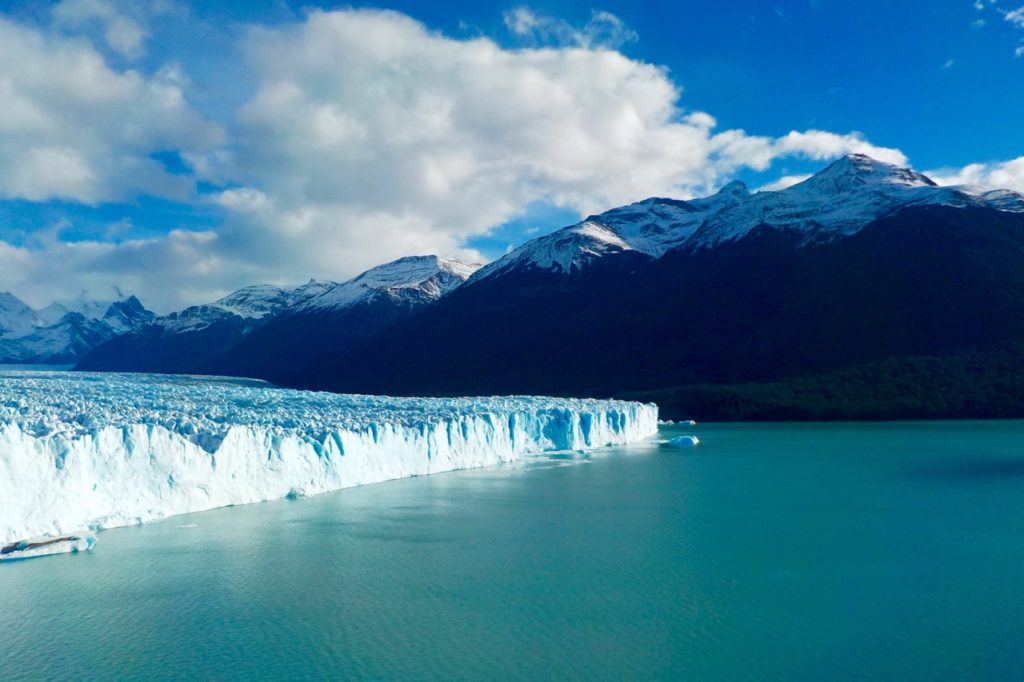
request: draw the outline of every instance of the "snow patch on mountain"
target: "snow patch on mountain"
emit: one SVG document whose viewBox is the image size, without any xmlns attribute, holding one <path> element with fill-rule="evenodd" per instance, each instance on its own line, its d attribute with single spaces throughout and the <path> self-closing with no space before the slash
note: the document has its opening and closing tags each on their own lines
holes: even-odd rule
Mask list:
<svg viewBox="0 0 1024 682">
<path fill-rule="evenodd" d="M 482 268 L 476 278 L 483 278 L 527 266 L 539 269 L 565 273 L 581 269 L 597 258 L 610 254 L 634 249 L 622 236 L 609 226 L 589 220 L 525 243 L 497 261 Z"/>
<path fill-rule="evenodd" d="M 209 380 L 187 377 L 41 372 L 1 372 L 0 381 L 0 544 L 31 536 L 125 525 L 228 505 L 302 496 L 391 479 L 495 464 L 545 450 L 574 450 L 626 443 L 650 437 L 657 431 L 657 406 L 625 401 L 516 397 L 428 399 L 341 395 L 278 389 L 253 381 Z"/>
<path fill-rule="evenodd" d="M 30 333 L 39 323 L 38 313 L 18 298 L 9 292 L 0 292 L 0 338 L 7 338 L 19 336 Z"/>
<path fill-rule="evenodd" d="M 462 284 L 481 266 L 431 255 L 406 257 L 371 269 L 347 281 L 329 286 L 316 296 L 307 299 L 296 307 L 296 311 L 313 311 L 338 310 L 371 300 L 374 296 L 385 295 L 400 299 L 414 299 L 418 301 L 437 300 Z"/>
<path fill-rule="evenodd" d="M 423 299 L 437 299 L 463 283 L 479 266 L 433 256 L 421 256 L 404 258 L 371 269 L 343 283 L 312 280 L 301 286 L 289 288 L 270 285 L 256 285 L 243 288 L 211 303 L 193 306 L 158 319 L 154 322 L 170 333 L 179 333 L 199 331 L 219 321 L 231 319 L 253 326 L 278 314 L 317 310 L 336 310 L 367 301 L 374 295 L 383 294 L 399 297 L 413 295 Z"/>
<path fill-rule="evenodd" d="M 289 288 L 272 285 L 255 285 L 243 288 L 213 302 L 189 307 L 154 320 L 153 324 L 163 328 L 167 333 L 185 333 L 203 330 L 215 323 L 227 320 L 251 326 L 276 315 L 287 309 L 299 305 L 331 288 L 336 283 L 311 280 L 304 285 Z"/>
<path fill-rule="evenodd" d="M 0 362 L 13 363 L 63 363 L 72 362 L 97 345 L 117 335 L 136 329 L 154 317 L 134 295 L 111 301 L 98 301 L 90 299 L 84 294 L 75 300 L 56 302 L 40 310 L 34 310 L 11 293 L 0 294 Z"/>
<path fill-rule="evenodd" d="M 804 233 L 804 244 L 837 239 L 854 234 L 873 221 L 908 207 L 927 205 L 989 208 L 1001 211 L 1024 212 L 1024 196 L 1009 190 L 990 190 L 967 186 L 941 187 L 921 173 L 878 161 L 864 155 L 852 154 L 842 158 L 815 175 L 782 190 L 751 193 L 741 181 L 731 182 L 714 195 L 687 201 L 663 198 L 652 198 L 609 211 L 531 241 L 478 271 L 472 279 L 479 280 L 522 268 L 531 268 L 566 274 L 581 269 L 598 258 L 630 250 L 657 258 L 674 249 L 705 248 L 735 240 L 762 225 Z"/>
</svg>

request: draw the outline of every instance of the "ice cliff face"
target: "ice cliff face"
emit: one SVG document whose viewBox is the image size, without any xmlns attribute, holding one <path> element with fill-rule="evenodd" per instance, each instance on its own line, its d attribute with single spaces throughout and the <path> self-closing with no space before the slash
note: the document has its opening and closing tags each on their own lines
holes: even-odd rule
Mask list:
<svg viewBox="0 0 1024 682">
<path fill-rule="evenodd" d="M 109 375 L 48 372 L 7 372 L 0 377 L 0 544 L 30 536 L 118 526 L 228 505 L 318 493 L 368 483 L 512 461 L 522 455 L 548 450 L 579 449 L 626 443 L 652 435 L 657 429 L 657 406 L 632 402 L 524 397 L 461 399 L 424 399 L 342 395 L 277 389 L 254 382 L 145 375 Z"/>
</svg>

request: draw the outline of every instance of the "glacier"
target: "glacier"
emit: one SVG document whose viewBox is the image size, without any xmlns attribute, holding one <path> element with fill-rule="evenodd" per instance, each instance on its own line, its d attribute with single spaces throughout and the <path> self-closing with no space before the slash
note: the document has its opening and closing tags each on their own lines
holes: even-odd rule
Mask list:
<svg viewBox="0 0 1024 682">
<path fill-rule="evenodd" d="M 658 410 L 656 405 L 623 401 L 519 396 L 471 398 L 399 398 L 323 393 L 280 389 L 258 381 L 186 376 L 32 371 L 0 371 L 0 545 L 28 537 L 137 524 L 173 515 L 238 504 L 309 495 L 387 480 L 497 464 L 545 451 L 594 448 L 642 440 L 657 433 Z"/>
</svg>

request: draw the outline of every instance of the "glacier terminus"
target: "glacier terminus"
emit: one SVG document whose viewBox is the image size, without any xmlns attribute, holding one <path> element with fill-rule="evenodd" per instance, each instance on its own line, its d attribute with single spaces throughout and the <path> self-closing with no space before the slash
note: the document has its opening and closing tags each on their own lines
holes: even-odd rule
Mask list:
<svg viewBox="0 0 1024 682">
<path fill-rule="evenodd" d="M 0 372 L 0 545 L 30 537 L 123 526 L 222 506 L 309 495 L 393 479 L 496 464 L 541 451 L 578 450 L 643 440 L 657 432 L 657 406 L 628 401 L 529 397 L 441 398 L 395 398 L 285 390 L 257 381 L 140 374 L 96 374 L 22 370 Z"/>
</svg>

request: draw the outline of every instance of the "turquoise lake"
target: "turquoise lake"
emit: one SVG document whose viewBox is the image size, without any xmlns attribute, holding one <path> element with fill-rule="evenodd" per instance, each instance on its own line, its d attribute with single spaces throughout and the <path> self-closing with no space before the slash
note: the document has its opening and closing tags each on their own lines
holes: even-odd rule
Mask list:
<svg viewBox="0 0 1024 682">
<path fill-rule="evenodd" d="M 1024 421 L 857 424 L 704 425 L 664 428 L 660 438 L 694 432 L 703 442 L 693 450 L 648 444 L 575 455 L 530 458 L 512 465 L 390 482 L 296 501 L 271 502 L 170 518 L 157 524 L 101 532 L 93 552 L 0 564 L 0 679 L 364 679 L 1019 680 L 1024 678 Z"/>
</svg>

